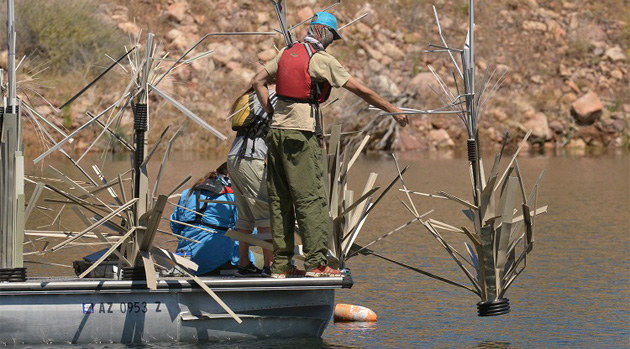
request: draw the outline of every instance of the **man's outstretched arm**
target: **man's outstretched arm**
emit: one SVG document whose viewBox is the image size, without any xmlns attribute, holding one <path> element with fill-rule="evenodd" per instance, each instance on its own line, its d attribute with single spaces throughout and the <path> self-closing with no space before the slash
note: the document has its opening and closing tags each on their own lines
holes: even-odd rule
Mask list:
<svg viewBox="0 0 630 349">
<path fill-rule="evenodd" d="M 272 80 L 271 76 L 265 69 L 261 69 L 252 79 L 251 84 L 263 108 L 269 115 L 273 114 L 273 108 L 270 102 L 269 97 L 269 91 L 267 86 Z"/>
<path fill-rule="evenodd" d="M 384 99 L 375 92 L 362 84 L 352 77 L 342 86 L 368 103 L 386 112 L 402 112 L 402 110 Z M 392 115 L 399 125 L 403 127 L 408 124 L 408 116 L 404 114 L 398 114 L 396 115 Z"/>
</svg>

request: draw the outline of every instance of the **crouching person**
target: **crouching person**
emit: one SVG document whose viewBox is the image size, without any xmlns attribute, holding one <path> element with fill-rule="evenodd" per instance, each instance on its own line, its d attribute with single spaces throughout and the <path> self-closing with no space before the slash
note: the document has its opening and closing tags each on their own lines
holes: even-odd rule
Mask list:
<svg viewBox="0 0 630 349">
<path fill-rule="evenodd" d="M 198 266 L 195 275 L 209 275 L 218 274 L 223 269 L 233 269 L 238 263 L 239 256 L 238 251 L 238 243 L 225 236 L 227 230 L 234 227 L 237 220 L 237 210 L 234 201 L 234 194 L 229 185 L 225 163 L 215 171 L 210 172 L 195 183 L 193 187 L 182 192 L 178 205 L 171 216 L 171 229 L 173 233 L 200 242 L 195 242 L 188 240 L 180 239 L 177 248 L 178 252 L 190 257 Z M 218 171 L 225 171 L 223 175 Z"/>
</svg>

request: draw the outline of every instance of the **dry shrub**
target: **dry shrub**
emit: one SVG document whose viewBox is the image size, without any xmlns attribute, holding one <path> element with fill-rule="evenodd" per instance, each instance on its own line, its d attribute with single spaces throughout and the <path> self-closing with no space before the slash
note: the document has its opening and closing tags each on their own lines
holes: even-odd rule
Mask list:
<svg viewBox="0 0 630 349">
<path fill-rule="evenodd" d="M 105 63 L 108 59 L 104 56 L 103 52 L 111 52 L 118 48 L 117 39 L 118 33 L 115 25 L 102 14 L 96 1 L 88 0 L 24 0 L 16 2 L 15 9 L 17 36 L 17 52 L 18 56 L 27 55 L 39 55 L 53 70 L 66 71 L 72 70 L 76 65 L 84 64 L 89 62 L 94 64 Z M 2 36 L 3 41 L 0 45 L 6 48 L 6 37 Z M 6 8 L 2 16 L 6 18 Z"/>
</svg>

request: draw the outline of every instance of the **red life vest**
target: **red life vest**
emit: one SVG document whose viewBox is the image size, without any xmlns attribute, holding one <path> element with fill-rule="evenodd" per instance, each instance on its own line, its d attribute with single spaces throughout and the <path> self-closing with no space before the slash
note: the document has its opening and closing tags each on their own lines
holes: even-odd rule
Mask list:
<svg viewBox="0 0 630 349">
<path fill-rule="evenodd" d="M 276 92 L 279 98 L 292 102 L 305 103 L 321 103 L 326 101 L 330 95 L 331 87 L 328 82 L 319 83 L 309 75 L 308 70 L 311 58 L 314 54 L 321 50 L 314 48 L 311 44 L 305 43 L 304 44 L 298 43 L 285 50 L 280 58 L 278 69 L 276 76 Z"/>
</svg>

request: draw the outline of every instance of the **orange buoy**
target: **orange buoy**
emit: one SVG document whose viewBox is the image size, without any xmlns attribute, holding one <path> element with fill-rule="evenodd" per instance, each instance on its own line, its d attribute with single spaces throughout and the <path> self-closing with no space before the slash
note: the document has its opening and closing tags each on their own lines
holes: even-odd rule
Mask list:
<svg viewBox="0 0 630 349">
<path fill-rule="evenodd" d="M 336 304 L 334 311 L 334 322 L 348 322 L 352 321 L 365 322 L 377 322 L 377 315 L 375 312 L 368 308 L 360 306 L 347 304 Z"/>
</svg>

